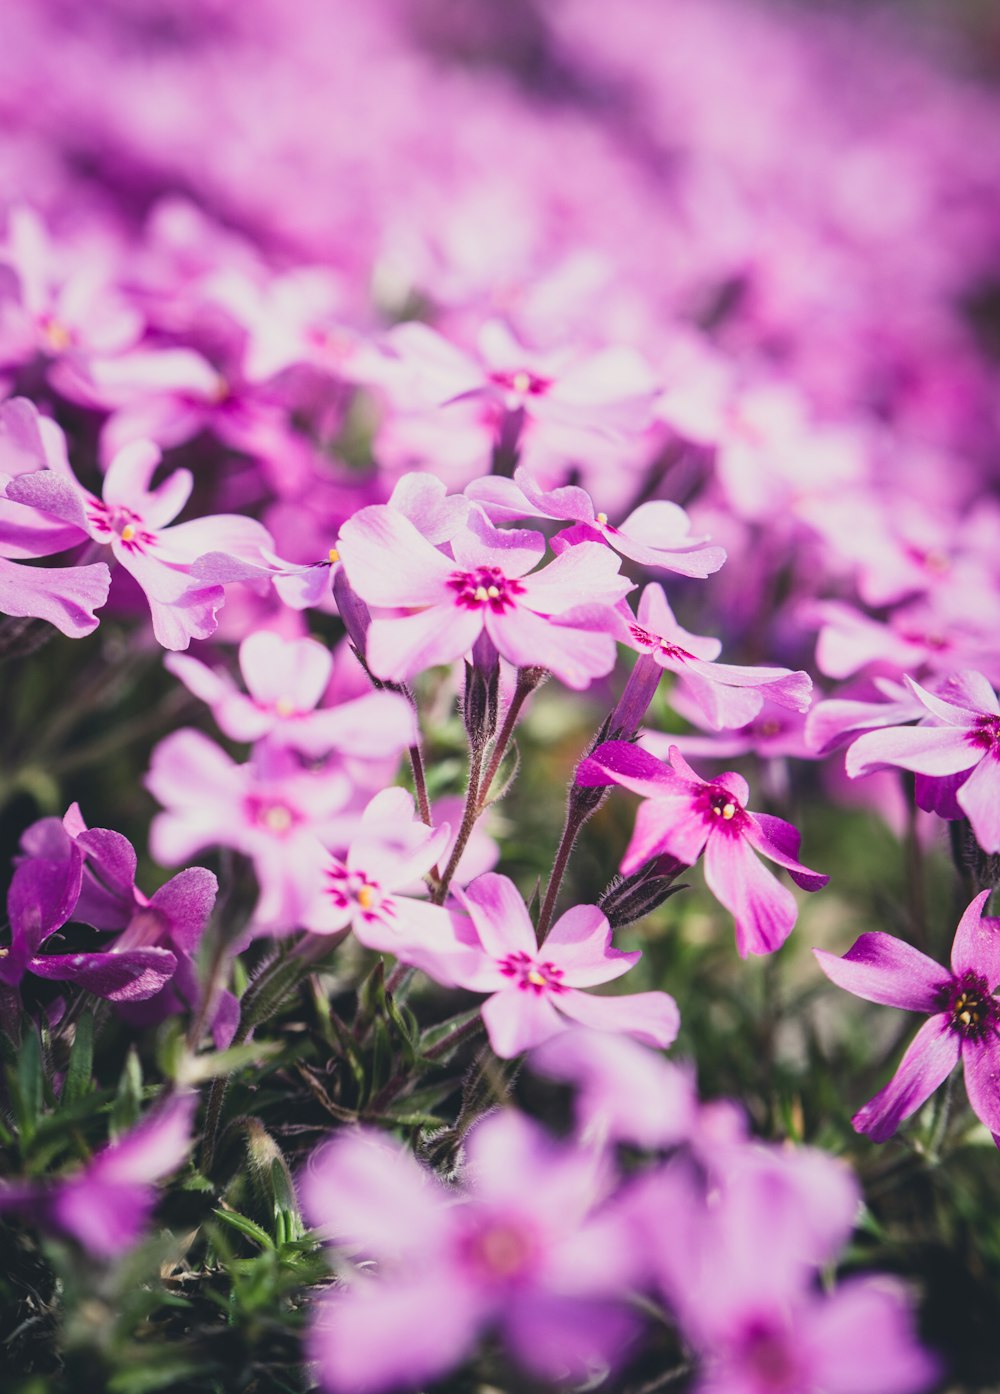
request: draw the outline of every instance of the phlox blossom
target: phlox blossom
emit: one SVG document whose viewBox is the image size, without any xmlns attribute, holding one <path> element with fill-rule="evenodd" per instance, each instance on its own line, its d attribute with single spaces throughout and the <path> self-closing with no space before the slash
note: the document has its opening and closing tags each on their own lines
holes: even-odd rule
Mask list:
<svg viewBox="0 0 1000 1394">
<path fill-rule="evenodd" d="M 299 1184 L 306 1216 L 340 1247 L 379 1261 L 375 1276 L 347 1269 L 347 1283 L 331 1291 L 318 1310 L 308 1345 L 324 1388 L 334 1394 L 381 1394 L 388 1390 L 418 1388 L 448 1372 L 471 1353 L 479 1336 L 497 1328 L 514 1359 L 532 1374 L 547 1380 L 580 1379 L 596 1364 L 608 1364 L 621 1354 L 636 1326 L 620 1300 L 635 1268 L 634 1246 L 624 1227 L 600 1208 L 608 1183 L 590 1153 L 555 1143 L 519 1113 L 506 1110 L 477 1124 L 468 1136 L 462 1186 L 447 1189 L 399 1145 L 374 1132 L 343 1132 L 314 1155 Z"/>
<path fill-rule="evenodd" d="M 70 541 L 108 546 L 114 559 L 133 576 L 147 597 L 157 640 L 167 649 L 185 649 L 193 638 L 205 638 L 217 628 L 215 616 L 225 597 L 221 587 L 202 583 L 191 574 L 191 565 L 212 547 L 229 552 L 256 551 L 271 540 L 265 529 L 253 520 L 235 515 L 218 515 L 169 526 L 190 497 L 194 479 L 188 470 L 177 470 L 155 488 L 150 487 L 162 453 L 151 441 L 137 440 L 117 452 L 108 469 L 101 499 L 82 486 L 72 472 L 62 442 L 49 458 L 49 467 L 18 475 L 6 486 L 6 498 L 68 525 Z"/>
<path fill-rule="evenodd" d="M 688 764 L 674 745 L 667 764 L 639 747 L 615 740 L 599 746 L 577 769 L 577 782 L 586 785 L 618 784 L 645 797 L 620 869 L 627 875 L 663 852 L 691 865 L 704 853 L 705 878 L 710 890 L 735 917 L 737 947 L 741 955 L 769 953 L 781 946 L 796 922 L 797 906 L 793 895 L 762 867 L 754 853 L 758 852 L 785 868 L 801 889 L 818 890 L 829 880 L 798 862 L 799 833 L 790 823 L 770 815 L 752 813 L 746 806 L 750 788 L 740 774 L 730 771 L 706 782 Z"/>
<path fill-rule="evenodd" d="M 990 891 L 979 894 L 964 912 L 953 941 L 950 972 L 910 945 L 884 932 L 865 932 L 842 958 L 822 950 L 813 949 L 821 968 L 835 984 L 867 1000 L 929 1015 L 908 1047 L 892 1080 L 853 1117 L 854 1128 L 880 1143 L 892 1136 L 901 1122 L 924 1103 L 961 1059 L 967 1093 L 974 1112 L 1000 1141 L 1000 1001 L 994 993 L 1000 981 L 1000 919 L 982 914 Z"/>
<path fill-rule="evenodd" d="M 456 896 L 470 917 L 465 927 L 457 929 L 464 952 L 443 955 L 426 970 L 470 991 L 491 993 L 481 1012 L 494 1052 L 509 1059 L 578 1023 L 601 1031 L 622 1032 L 659 1047 L 669 1046 L 677 1035 L 680 1017 L 674 1000 L 662 991 L 607 997 L 581 990 L 621 977 L 641 956 L 639 952 L 625 952 L 611 947 L 611 929 L 605 915 L 594 905 L 575 906 L 558 919 L 540 947 L 524 900 L 508 877 L 486 872 Z"/>
<path fill-rule="evenodd" d="M 498 531 L 479 509 L 471 510 L 466 526 L 450 539 L 452 558 L 435 548 L 399 510 L 386 506 L 371 506 L 354 515 L 341 529 L 339 550 L 351 586 L 368 606 L 380 608 L 372 617 L 367 642 L 367 662 L 377 677 L 401 682 L 428 667 L 462 658 L 485 630 L 499 654 L 515 665 L 546 667 L 570 687 L 581 689 L 613 668 L 616 655 L 614 639 L 606 632 L 607 610 L 633 588 L 619 572 L 619 560 L 605 546 L 590 542 L 571 547 L 540 570 L 531 572 L 546 550 L 539 533 L 521 530 Z"/>
<path fill-rule="evenodd" d="M 239 664 L 248 692 L 242 694 L 227 674 L 213 669 L 186 654 L 168 655 L 165 666 L 195 694 L 210 705 L 221 731 L 236 741 L 252 741 L 267 739 L 316 759 L 336 749 L 364 759 L 397 755 L 417 738 L 413 707 L 400 694 L 376 691 L 331 707 L 319 707 L 334 669 L 330 651 L 311 637 L 288 641 L 264 629 L 244 638 L 239 648 Z"/>
</svg>

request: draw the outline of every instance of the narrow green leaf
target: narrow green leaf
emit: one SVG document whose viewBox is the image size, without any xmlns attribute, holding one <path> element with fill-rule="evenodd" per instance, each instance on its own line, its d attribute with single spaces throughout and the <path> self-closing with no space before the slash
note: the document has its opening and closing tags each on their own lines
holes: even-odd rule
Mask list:
<svg viewBox="0 0 1000 1394">
<path fill-rule="evenodd" d="M 90 1011 L 83 1013 L 76 1025 L 74 1040 L 60 1101 L 64 1105 L 72 1105 L 82 1100 L 91 1091 L 92 1081 L 94 1018 Z"/>
<path fill-rule="evenodd" d="M 213 1213 L 226 1224 L 239 1232 L 256 1243 L 263 1249 L 274 1250 L 275 1246 L 274 1242 L 264 1229 L 251 1219 L 235 1211 L 220 1209 L 216 1208 Z"/>
<path fill-rule="evenodd" d="M 281 1041 L 260 1041 L 230 1047 L 224 1051 L 204 1054 L 199 1056 L 188 1056 L 180 1063 L 176 1077 L 179 1083 L 193 1085 L 222 1076 L 228 1075 L 245 1066 L 258 1063 L 282 1053 L 283 1047 Z"/>
<path fill-rule="evenodd" d="M 136 1124 L 140 1116 L 141 1110 L 143 1077 L 141 1064 L 134 1046 L 129 1050 L 111 1111 L 110 1130 L 113 1138 L 117 1138 Z"/>
</svg>

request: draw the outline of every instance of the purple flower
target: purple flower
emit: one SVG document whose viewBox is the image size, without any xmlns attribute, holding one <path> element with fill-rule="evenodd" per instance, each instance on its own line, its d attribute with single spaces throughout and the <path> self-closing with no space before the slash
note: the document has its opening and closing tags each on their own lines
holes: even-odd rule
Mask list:
<svg viewBox="0 0 1000 1394">
<path fill-rule="evenodd" d="M 815 948 L 814 952 L 824 973 L 837 985 L 869 1001 L 929 1015 L 908 1047 L 891 1081 L 853 1117 L 854 1128 L 878 1142 L 884 1141 L 935 1091 L 961 1059 L 967 1092 L 973 1111 L 994 1135 L 1000 1137 L 1000 1002 L 993 993 L 1000 981 L 1000 919 L 981 914 L 990 893 L 987 889 L 971 901 L 958 926 L 952 948 L 950 972 L 913 947 L 887 933 L 863 933 L 843 958 Z"/>
<path fill-rule="evenodd" d="M 367 662 L 376 676 L 400 682 L 430 666 L 452 661 L 469 652 L 484 630 L 501 655 L 517 666 L 546 666 L 568 686 L 580 689 L 612 669 L 617 655 L 606 612 L 633 587 L 619 572 L 619 561 L 605 546 L 587 542 L 571 548 L 542 569 L 527 575 L 546 550 L 541 534 L 523 530 L 498 531 L 480 510 L 472 509 L 466 527 L 451 538 L 452 559 L 431 545 L 398 509 L 371 505 L 346 522 L 340 534 L 341 557 L 352 587 L 368 605 L 396 612 L 373 616 L 368 635 Z"/>
<path fill-rule="evenodd" d="M 66 856 L 32 856 L 16 868 L 6 900 L 12 940 L 0 958 L 0 985 L 15 991 L 25 975 L 76 984 L 101 997 L 117 1003 L 143 1001 L 159 992 L 176 971 L 176 954 L 162 947 L 113 947 L 109 950 L 51 954 L 40 951 L 48 939 L 74 916 L 83 888 L 84 848 L 72 842 Z M 0 1002 L 10 1007 L 12 992 L 0 993 Z"/>
<path fill-rule="evenodd" d="M 813 872 L 797 861 L 800 835 L 792 825 L 774 816 L 751 813 L 746 806 L 750 789 L 742 776 L 730 770 L 706 782 L 687 764 L 676 747 L 671 748 L 669 765 L 639 747 L 625 742 L 607 742 L 579 765 L 576 782 L 586 785 L 618 784 L 648 798 L 639 808 L 633 835 L 620 867 L 626 876 L 660 853 L 667 853 L 692 866 L 704 852 L 706 882 L 715 896 L 735 916 L 737 948 L 741 955 L 769 953 L 781 946 L 794 926 L 798 911 L 793 895 L 762 867 L 753 852 L 759 852 L 787 870 L 796 884 L 806 890 L 817 890 L 827 883 L 827 876 Z"/>
<path fill-rule="evenodd" d="M 112 1258 L 130 1249 L 140 1238 L 157 1200 L 155 1183 L 179 1167 L 189 1152 L 191 1125 L 198 1097 L 177 1094 L 142 1120 L 134 1129 L 96 1154 L 80 1173 L 50 1182 L 0 1183 L 0 1213 L 10 1210 L 72 1237 L 88 1252 L 102 1259 Z"/>
<path fill-rule="evenodd" d="M 305 1212 L 332 1240 L 379 1264 L 374 1278 L 357 1271 L 325 1300 L 309 1341 L 324 1387 L 333 1394 L 375 1394 L 392 1389 L 417 1387 L 446 1373 L 472 1352 L 477 1338 L 491 1327 L 498 1327 L 510 1352 L 523 1367 L 543 1379 L 583 1378 L 592 1362 L 607 1363 L 620 1356 L 635 1328 L 620 1299 L 635 1269 L 634 1246 L 622 1225 L 598 1209 L 607 1186 L 603 1170 L 588 1152 L 557 1145 L 519 1114 L 508 1110 L 477 1125 L 468 1136 L 464 1186 L 447 1189 L 398 1145 L 370 1132 L 343 1133 L 315 1155 L 300 1182 Z"/>
<path fill-rule="evenodd" d="M 504 876 L 485 872 L 457 896 L 469 914 L 471 933 L 460 934 L 466 953 L 441 957 L 441 979 L 474 991 L 491 993 L 481 1012 L 494 1052 L 509 1059 L 565 1030 L 571 1021 L 603 1031 L 622 1032 L 661 1048 L 672 1044 L 680 1024 L 675 1001 L 667 993 L 653 992 L 606 997 L 580 990 L 619 978 L 641 957 L 639 952 L 624 952 L 611 947 L 611 930 L 605 915 L 593 904 L 573 907 L 557 921 L 540 947 L 526 907 L 514 884 Z"/>
<path fill-rule="evenodd" d="M 271 540 L 265 529 L 253 520 L 235 515 L 215 515 L 168 527 L 186 503 L 193 487 L 193 477 L 188 470 L 177 470 L 154 488 L 149 488 L 161 457 L 160 448 L 148 440 L 136 440 L 125 446 L 110 462 L 100 500 L 78 483 L 62 450 L 52 454 L 50 467 L 20 474 L 6 485 L 6 499 L 28 506 L 69 527 L 71 541 L 90 541 L 109 547 L 116 561 L 133 576 L 147 597 L 157 640 L 168 649 L 185 649 L 193 638 L 205 638 L 216 630 L 216 614 L 225 596 L 220 586 L 202 584 L 190 572 L 196 559 L 212 547 L 240 556 L 248 552 L 255 556 Z"/>
<path fill-rule="evenodd" d="M 648 567 L 655 567 L 701 579 L 720 569 L 726 558 L 721 547 L 707 545 L 709 539 L 690 535 L 690 520 L 681 506 L 665 500 L 652 500 L 639 505 L 617 526 L 610 523 L 606 513 L 596 511 L 591 496 L 582 488 L 569 485 L 549 490 L 542 490 L 523 466 L 515 471 L 512 481 L 494 475 L 474 481 L 466 490 L 467 496 L 482 505 L 496 521 L 528 517 L 564 519 L 575 525 L 561 536 L 567 541 L 603 541 L 617 552 Z"/>
<path fill-rule="evenodd" d="M 239 664 L 249 694 L 244 696 L 229 677 L 184 654 L 168 654 L 165 666 L 198 697 L 210 705 L 220 729 L 233 740 L 252 742 L 267 739 L 316 759 L 336 749 L 359 758 L 375 758 L 397 755 L 417 738 L 413 707 L 399 694 L 375 691 L 331 707 L 319 707 L 332 675 L 334 661 L 328 649 L 311 637 L 287 641 L 271 631 L 259 630 L 245 638 L 239 648 Z"/>
<path fill-rule="evenodd" d="M 963 774 L 954 795 L 955 809 L 949 796 L 943 801 L 925 781 L 917 795 L 921 806 L 954 818 L 966 814 L 980 845 L 986 853 L 1000 853 L 1000 703 L 986 678 L 976 671 L 956 673 L 939 693 L 933 693 L 906 677 L 906 683 L 926 714 L 925 724 L 870 731 L 859 737 L 847 751 L 846 772 L 852 777 L 891 765 L 937 780 Z"/>
</svg>

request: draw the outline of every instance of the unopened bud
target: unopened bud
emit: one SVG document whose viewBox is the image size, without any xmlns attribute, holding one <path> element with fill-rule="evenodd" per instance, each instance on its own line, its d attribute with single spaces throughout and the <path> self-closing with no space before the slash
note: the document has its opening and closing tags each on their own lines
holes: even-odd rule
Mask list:
<svg viewBox="0 0 1000 1394">
<path fill-rule="evenodd" d="M 597 904 L 606 916 L 612 928 L 619 928 L 637 921 L 657 908 L 676 892 L 686 888 L 684 884 L 674 885 L 677 876 L 688 869 L 686 864 L 667 854 L 662 854 L 628 877 L 615 879 L 598 899 Z"/>
</svg>

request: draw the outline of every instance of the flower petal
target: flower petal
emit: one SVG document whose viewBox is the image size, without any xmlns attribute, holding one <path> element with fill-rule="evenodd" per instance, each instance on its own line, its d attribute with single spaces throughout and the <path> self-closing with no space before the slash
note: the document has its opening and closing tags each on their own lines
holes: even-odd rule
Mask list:
<svg viewBox="0 0 1000 1394">
<path fill-rule="evenodd" d="M 791 931 L 797 917 L 797 905 L 793 896 L 759 861 L 744 838 L 720 832 L 709 837 L 704 854 L 704 872 L 707 885 L 720 902 L 733 914 L 736 921 L 736 943 L 740 955 L 769 953 L 779 948 Z"/>
<path fill-rule="evenodd" d="M 657 991 L 613 996 L 602 996 L 570 989 L 554 999 L 558 1010 L 583 1025 L 597 1030 L 621 1032 L 657 1048 L 668 1048 L 676 1038 L 680 1023 L 680 1015 L 675 1000 L 666 993 Z"/>
<path fill-rule="evenodd" d="M 907 1010 L 932 1013 L 938 1010 L 942 990 L 947 986 L 950 976 L 944 968 L 912 946 L 886 933 L 870 932 L 861 935 L 843 958 L 819 949 L 813 950 L 822 971 L 837 985 L 866 1000 Z"/>
<path fill-rule="evenodd" d="M 942 1015 L 935 1015 L 923 1024 L 908 1048 L 890 1082 L 853 1117 L 852 1122 L 856 1131 L 867 1134 L 876 1142 L 882 1142 L 890 1138 L 903 1120 L 915 1112 L 941 1084 L 957 1063 L 960 1055 L 961 1038 Z"/>
</svg>

